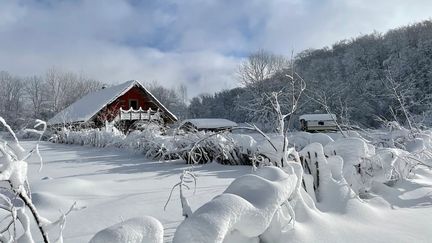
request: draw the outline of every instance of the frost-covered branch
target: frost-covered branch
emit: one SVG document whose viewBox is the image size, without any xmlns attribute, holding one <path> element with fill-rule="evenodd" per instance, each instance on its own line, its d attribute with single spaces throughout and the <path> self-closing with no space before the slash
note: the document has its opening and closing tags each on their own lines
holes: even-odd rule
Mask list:
<svg viewBox="0 0 432 243">
<path fill-rule="evenodd" d="M 7 129 L 14 139 L 14 146 L 10 146 L 7 141 L 0 138 L 0 162 L 2 165 L 0 173 L 0 181 L 6 182 L 9 186 L 0 189 L 0 208 L 10 213 L 4 219 L 12 219 L 12 223 L 9 222 L 5 228 L 0 233 L 0 238 L 6 242 L 16 241 L 30 243 L 34 242 L 30 228 L 30 220 L 25 209 L 29 210 L 35 221 L 44 242 L 49 243 L 48 232 L 46 228 L 46 220 L 40 216 L 31 198 L 30 186 L 27 177 L 27 169 L 28 165 L 26 161 L 33 153 L 37 154 L 41 162 L 42 169 L 42 159 L 40 155 L 38 145 L 37 145 L 27 153 L 21 145 L 13 130 L 7 124 L 1 116 L 0 121 Z M 39 141 L 40 141 L 46 128 L 46 123 L 38 119 L 34 128 L 42 127 L 43 129 L 40 133 Z M 16 222 L 20 223 L 24 231 L 20 236 L 17 237 Z M 64 222 L 58 224 L 62 232 L 64 226 Z M 7 230 L 9 238 L 5 236 Z M 14 226 L 12 231 L 10 226 Z"/>
<path fill-rule="evenodd" d="M 196 190 L 196 182 L 197 178 L 196 178 L 195 174 L 190 171 L 184 170 L 180 177 L 180 182 L 174 185 L 171 190 L 169 196 L 165 205 L 164 206 L 164 210 L 166 210 L 166 206 L 167 207 L 170 200 L 173 192 L 176 187 L 178 187 L 180 192 L 180 198 L 182 209 L 182 215 L 186 218 L 187 218 L 192 214 L 192 210 L 187 199 L 184 195 L 183 191 L 183 187 L 189 189 L 191 188 L 187 185 L 190 183 L 194 182 L 194 194 Z"/>
</svg>

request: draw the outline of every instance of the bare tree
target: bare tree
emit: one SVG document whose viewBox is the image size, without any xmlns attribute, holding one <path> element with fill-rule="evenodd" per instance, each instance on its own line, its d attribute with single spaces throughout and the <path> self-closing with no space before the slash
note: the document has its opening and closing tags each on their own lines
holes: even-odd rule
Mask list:
<svg viewBox="0 0 432 243">
<path fill-rule="evenodd" d="M 62 87 L 60 80 L 60 73 L 56 68 L 52 67 L 46 72 L 45 79 L 47 86 L 46 92 L 49 92 L 45 95 L 50 98 L 49 100 L 49 104 L 51 112 L 55 113 L 61 110 L 60 106 L 60 102 L 62 95 L 62 94 L 64 87 Z"/>
<path fill-rule="evenodd" d="M 46 101 L 46 97 L 43 94 L 45 87 L 44 83 L 42 78 L 37 76 L 33 76 L 26 79 L 25 80 L 24 90 L 25 90 L 28 99 L 32 108 L 33 118 L 42 118 L 38 116 L 40 116 L 42 112 L 43 106 Z"/>
<path fill-rule="evenodd" d="M 54 67 L 52 67 L 47 71 L 45 76 L 46 90 L 47 94 L 44 94 L 51 99 L 48 100 L 51 113 L 56 113 L 62 110 L 83 96 L 90 92 L 100 89 L 103 85 L 102 83 L 91 79 L 86 78 L 83 74 L 78 75 L 72 72 L 66 72 Z"/>
<path fill-rule="evenodd" d="M 176 88 L 167 88 L 163 86 L 156 81 L 146 84 L 145 85 L 156 98 L 170 110 L 175 114 L 181 118 L 185 118 L 187 115 L 187 89 L 185 85 L 181 84 Z"/>
<path fill-rule="evenodd" d="M 276 120 L 277 124 L 276 123 L 277 130 L 281 136 L 285 134 L 285 118 L 289 117 L 287 128 L 289 128 L 293 115 L 298 108 L 300 99 L 302 95 L 306 88 L 306 83 L 298 74 L 293 72 L 292 75 L 286 75 L 289 79 L 289 86 L 290 88 L 288 92 L 283 89 L 277 92 L 272 92 L 270 97 L 270 101 L 277 118 Z M 290 103 L 289 102 L 290 108 L 288 112 L 284 114 L 282 111 L 281 106 L 279 102 L 279 97 L 285 92 L 289 93 Z"/>
<path fill-rule="evenodd" d="M 389 73 L 386 77 L 386 79 L 382 81 L 386 88 L 390 91 L 390 95 L 398 104 L 399 108 L 402 112 L 402 116 L 403 115 L 410 130 L 413 130 L 413 125 L 411 120 L 411 116 L 409 111 L 409 107 L 407 102 L 410 97 L 410 93 L 412 93 L 413 89 L 410 84 L 405 84 L 401 82 L 398 82 L 392 78 L 391 74 Z M 390 110 L 392 110 L 391 107 Z"/>
<path fill-rule="evenodd" d="M 291 63 L 284 56 L 272 54 L 263 50 L 259 50 L 248 57 L 244 62 L 240 64 L 238 71 L 238 76 L 241 83 L 246 86 L 255 85 L 260 82 L 269 78 L 279 71 L 289 67 Z"/>
<path fill-rule="evenodd" d="M 0 71 L 0 115 L 4 116 L 6 119 L 10 120 L 13 126 L 17 126 L 18 120 L 16 120 L 22 116 L 21 112 L 23 108 L 23 87 L 21 79 L 17 77 L 15 77 L 4 71 Z"/>
<path fill-rule="evenodd" d="M 279 134 L 283 135 L 286 127 L 290 127 L 293 115 L 299 108 L 302 95 L 306 88 L 306 81 L 291 68 L 283 70 L 275 74 L 270 78 L 260 83 L 266 83 L 261 87 L 256 87 L 259 85 L 251 85 L 247 87 L 243 98 L 239 104 L 241 108 L 247 111 L 251 120 L 262 125 L 266 124 L 272 127 L 264 127 L 265 130 L 271 130 L 273 127 Z M 287 123 L 284 121 L 289 118 Z"/>
</svg>

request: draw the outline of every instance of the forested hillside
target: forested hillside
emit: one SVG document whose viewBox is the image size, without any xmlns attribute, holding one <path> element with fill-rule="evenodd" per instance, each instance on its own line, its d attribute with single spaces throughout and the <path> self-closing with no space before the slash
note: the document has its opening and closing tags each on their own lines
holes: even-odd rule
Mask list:
<svg viewBox="0 0 432 243">
<path fill-rule="evenodd" d="M 427 125 L 432 123 L 431 105 L 432 77 L 432 23 L 431 20 L 392 30 L 384 34 L 376 33 L 365 35 L 349 40 L 344 40 L 322 49 L 304 51 L 296 55 L 294 59 L 294 65 L 288 61 L 286 65 L 276 66 L 268 60 L 280 59 L 280 56 L 261 51 L 252 55 L 240 68 L 240 73 L 244 72 L 246 67 L 253 67 L 256 63 L 256 58 L 261 57 L 263 75 L 257 78 L 246 77 L 255 82 L 245 82 L 244 75 L 238 79 L 243 83 L 241 88 L 219 92 L 213 95 L 204 95 L 192 99 L 189 109 L 191 117 L 223 117 L 239 122 L 249 121 L 263 123 L 269 122 L 275 116 L 269 110 L 255 111 L 251 109 L 255 103 L 269 103 L 270 92 L 279 92 L 283 94 L 280 98 L 283 109 L 289 110 L 291 105 L 288 93 L 293 92 L 289 84 L 289 76 L 295 71 L 306 82 L 306 89 L 301 98 L 296 114 L 319 111 L 324 112 L 330 111 L 337 114 L 343 123 L 357 124 L 366 127 L 375 127 L 380 126 L 380 119 L 397 120 L 402 123 L 407 123 L 406 116 L 402 109 L 406 109 L 409 119 Z"/>
</svg>

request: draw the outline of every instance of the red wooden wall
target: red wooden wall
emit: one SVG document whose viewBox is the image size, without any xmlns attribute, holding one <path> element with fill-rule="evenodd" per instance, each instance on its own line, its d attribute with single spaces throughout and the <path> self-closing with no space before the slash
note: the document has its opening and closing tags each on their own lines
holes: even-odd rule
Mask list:
<svg viewBox="0 0 432 243">
<path fill-rule="evenodd" d="M 138 102 L 138 107 L 140 107 L 144 110 L 151 108 L 156 111 L 157 107 L 150 99 L 141 89 L 137 87 L 134 87 L 131 89 L 116 100 L 112 105 L 117 104 L 118 110 L 120 107 L 126 110 L 130 108 L 129 104 L 129 100 L 137 100 Z"/>
<path fill-rule="evenodd" d="M 124 111 L 130 109 L 129 100 L 134 100 L 138 101 L 138 109 L 140 106 L 143 110 L 147 110 L 150 108 L 155 111 L 159 108 L 153 103 L 149 97 L 144 91 L 137 87 L 133 87 L 127 92 L 121 96 L 115 101 L 110 104 L 104 111 L 100 112 L 102 120 L 108 120 L 110 121 L 116 117 L 121 107 Z"/>
</svg>

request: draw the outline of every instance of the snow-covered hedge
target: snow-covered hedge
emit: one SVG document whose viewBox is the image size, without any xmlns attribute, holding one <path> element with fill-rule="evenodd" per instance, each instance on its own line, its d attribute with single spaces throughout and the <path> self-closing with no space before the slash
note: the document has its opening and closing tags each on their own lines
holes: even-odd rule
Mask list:
<svg viewBox="0 0 432 243">
<path fill-rule="evenodd" d="M 145 154 L 146 157 L 153 159 L 183 159 L 189 163 L 205 163 L 215 161 L 222 164 L 249 165 L 258 164 L 266 158 L 271 157 L 274 151 L 269 144 L 269 142 L 264 140 L 257 140 L 251 136 L 242 134 L 202 132 L 188 133 L 177 135 L 163 135 L 162 131 L 158 127 L 154 127 L 141 131 L 134 131 L 126 135 L 115 129 L 91 129 L 75 131 L 65 129 L 52 135 L 50 141 L 60 143 L 84 145 L 99 147 L 110 147 L 123 148 L 132 151 Z"/>
</svg>

